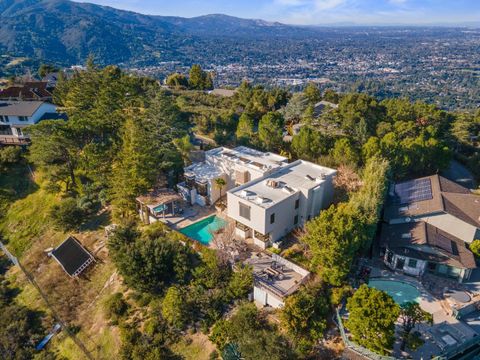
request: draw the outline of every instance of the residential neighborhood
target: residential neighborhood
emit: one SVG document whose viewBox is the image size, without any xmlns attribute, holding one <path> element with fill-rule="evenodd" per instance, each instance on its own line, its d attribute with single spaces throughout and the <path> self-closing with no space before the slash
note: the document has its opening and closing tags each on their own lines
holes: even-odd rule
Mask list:
<svg viewBox="0 0 480 360">
<path fill-rule="evenodd" d="M 169 3 L 148 0 L 97 4 L 66 0 L 12 0 L 0 2 L 0 360 L 480 360 L 480 214 L 479 5 L 473 0 L 459 2 L 418 0 L 394 1 L 281 1 L 273 0 L 221 2 L 185 0 Z"/>
</svg>

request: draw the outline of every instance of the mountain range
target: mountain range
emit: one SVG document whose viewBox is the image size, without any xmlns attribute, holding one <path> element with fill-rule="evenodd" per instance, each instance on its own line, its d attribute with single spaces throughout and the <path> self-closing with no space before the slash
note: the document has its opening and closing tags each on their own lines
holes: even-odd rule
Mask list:
<svg viewBox="0 0 480 360">
<path fill-rule="evenodd" d="M 229 39 L 288 37 L 304 36 L 314 30 L 310 28 L 285 25 L 275 22 L 242 19 L 224 15 L 210 15 L 192 18 L 188 18 L 146 15 L 87 3 L 79 3 L 66 0 L 0 0 L 0 49 L 12 54 L 46 60 L 63 64 L 82 63 L 89 54 L 93 54 L 100 63 L 115 63 L 140 64 L 158 61 L 170 61 L 185 56 L 185 51 L 206 41 L 210 43 L 216 38 Z"/>
</svg>

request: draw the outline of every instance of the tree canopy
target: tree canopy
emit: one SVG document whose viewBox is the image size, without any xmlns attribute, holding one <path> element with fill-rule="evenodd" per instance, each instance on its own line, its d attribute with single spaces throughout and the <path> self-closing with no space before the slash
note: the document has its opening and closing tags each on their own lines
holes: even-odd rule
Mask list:
<svg viewBox="0 0 480 360">
<path fill-rule="evenodd" d="M 391 352 L 395 338 L 395 324 L 400 313 L 400 308 L 389 295 L 374 288 L 371 288 L 364 284 L 355 293 L 347 302 L 347 309 L 349 312 L 349 318 L 345 324 L 347 328 L 351 333 L 355 342 L 371 350 L 380 354 L 385 355 Z"/>
</svg>

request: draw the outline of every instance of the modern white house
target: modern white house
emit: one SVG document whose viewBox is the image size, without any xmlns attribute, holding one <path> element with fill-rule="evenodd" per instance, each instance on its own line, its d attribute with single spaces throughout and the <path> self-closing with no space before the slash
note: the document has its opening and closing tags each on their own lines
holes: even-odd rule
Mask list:
<svg viewBox="0 0 480 360">
<path fill-rule="evenodd" d="M 427 272 L 432 274 L 456 279 L 460 282 L 467 280 L 476 266 L 476 260 L 467 245 L 476 239 L 480 239 L 480 196 L 473 194 L 470 190 L 443 177 L 436 175 L 394 184 L 390 187 L 385 210 L 381 236 L 381 247 L 384 252 L 384 263 L 392 269 L 413 276 L 420 276 Z"/>
<path fill-rule="evenodd" d="M 333 180 L 336 170 L 318 165 L 302 160 L 283 166 L 275 171 L 239 186 L 227 192 L 227 216 L 235 221 L 236 225 L 235 234 L 237 238 L 242 239 L 252 238 L 255 245 L 263 249 L 267 248 L 297 227 L 303 226 L 305 222 L 318 215 L 322 209 L 326 208 L 331 204 L 333 195 Z"/>
<path fill-rule="evenodd" d="M 270 306 L 274 308 L 280 308 L 284 306 L 284 299 L 296 291 L 309 279 L 310 275 L 308 271 L 276 254 L 269 255 L 262 253 L 246 260 L 245 264 L 252 266 L 254 279 L 253 299 L 259 304 L 263 306 Z"/>
<path fill-rule="evenodd" d="M 197 162 L 189 166 L 184 169 L 185 181 L 177 185 L 179 191 L 187 202 L 204 206 L 213 204 L 230 189 L 256 179 L 271 173 L 288 164 L 288 159 L 279 155 L 267 152 L 259 151 L 243 146 L 232 149 L 221 147 L 210 150 L 205 152 L 205 160 L 201 162 Z M 220 178 L 225 181 L 225 187 L 219 188 L 216 184 L 216 179 Z"/>
<path fill-rule="evenodd" d="M 0 101 L 0 143 L 5 144 L 22 144 L 28 142 L 28 135 L 24 133 L 24 128 L 37 123 L 42 120 L 47 119 L 58 119 L 60 114 L 56 113 L 56 106 L 47 102 L 39 101 Z"/>
</svg>

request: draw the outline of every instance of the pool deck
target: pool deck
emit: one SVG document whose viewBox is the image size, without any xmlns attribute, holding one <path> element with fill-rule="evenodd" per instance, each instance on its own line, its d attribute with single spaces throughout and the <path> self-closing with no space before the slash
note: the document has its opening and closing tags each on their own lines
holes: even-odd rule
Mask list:
<svg viewBox="0 0 480 360">
<path fill-rule="evenodd" d="M 214 206 L 205 207 L 197 205 L 189 205 L 183 207 L 183 214 L 175 216 L 168 216 L 160 220 L 175 230 L 179 230 L 190 225 L 210 216 L 215 215 L 220 215 Z"/>
<path fill-rule="evenodd" d="M 445 349 L 449 347 L 449 343 L 459 344 L 478 335 L 476 331 L 464 322 L 453 317 L 451 307 L 445 297 L 434 294 L 427 290 L 418 278 L 409 276 L 383 268 L 376 267 L 372 267 L 370 279 L 381 280 L 401 281 L 416 287 L 421 293 L 419 304 L 421 308 L 433 316 L 433 325 L 423 324 L 418 325 L 416 329 L 421 333 L 425 343 L 416 351 L 402 352 L 400 349 L 400 335 L 402 330 L 401 323 L 396 323 L 396 342 L 394 348 L 394 356 L 400 358 L 405 358 L 409 356 L 414 359 L 430 359 L 432 355 L 438 355 Z"/>
</svg>

